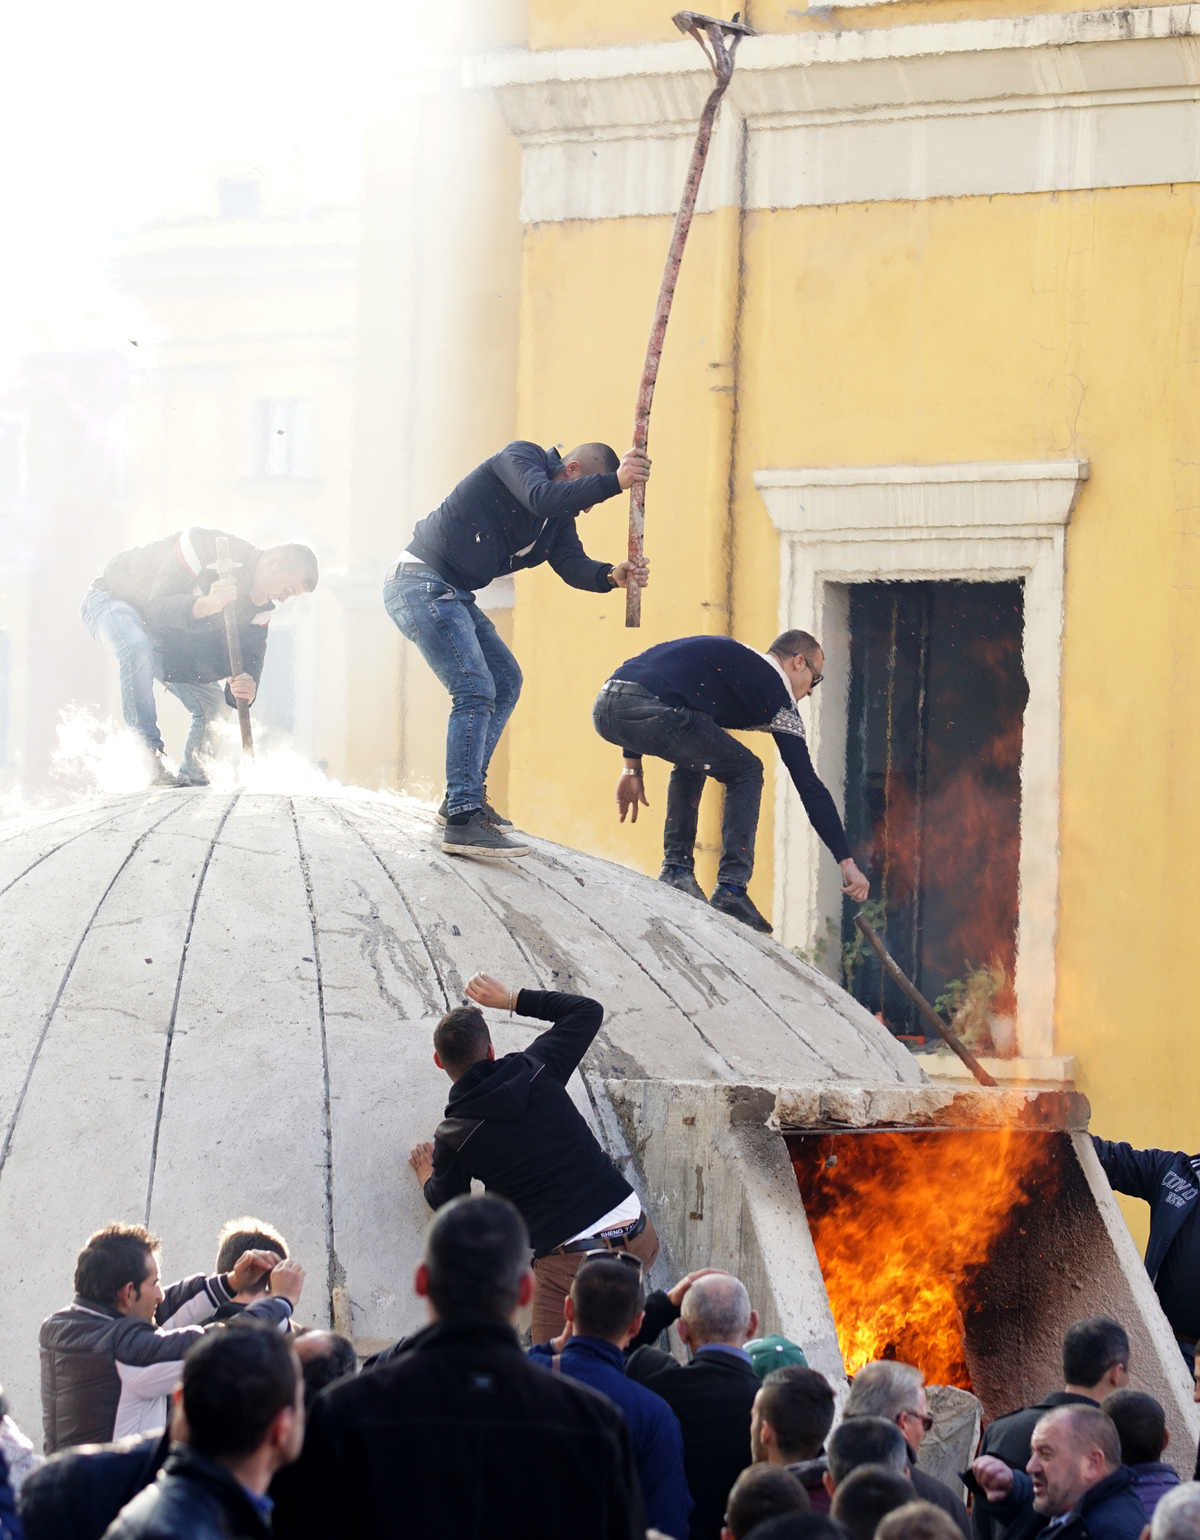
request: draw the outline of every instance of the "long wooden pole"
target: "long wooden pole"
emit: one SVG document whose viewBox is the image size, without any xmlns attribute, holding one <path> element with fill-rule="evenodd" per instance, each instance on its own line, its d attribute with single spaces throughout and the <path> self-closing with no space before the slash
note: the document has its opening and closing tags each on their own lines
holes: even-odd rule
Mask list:
<svg viewBox="0 0 1200 1540">
<path fill-rule="evenodd" d="M 668 319 L 718 109 L 733 72 L 736 49 L 741 37 L 754 33 L 745 23 L 729 22 L 683 10 L 672 18 L 677 27 L 698 40 L 718 79 L 703 108 L 658 295 L 635 408 L 633 448 L 642 454 L 647 451 L 650 414 Z M 628 541 L 628 558 L 637 565 L 643 559 L 645 519 L 645 483 L 638 481 L 631 486 Z M 641 588 L 632 576 L 626 590 L 626 627 L 639 628 L 641 616 Z"/>
<path fill-rule="evenodd" d="M 225 606 L 223 613 L 232 679 L 243 672 L 239 631 L 236 613 L 236 600 Z M 255 755 L 249 707 L 244 701 L 236 700 L 243 754 L 252 759 Z M 215 566 L 219 577 L 232 577 L 235 565 L 230 558 L 228 537 L 218 536 L 216 540 L 216 559 Z"/>
<path fill-rule="evenodd" d="M 980 1084 L 994 1088 L 997 1083 L 957 1035 L 941 1018 L 921 993 L 915 987 L 891 957 L 874 927 L 861 912 L 855 918 L 855 922 L 864 937 L 880 959 L 886 973 L 907 998 L 916 1006 L 922 1017 L 944 1040 L 951 1049 L 968 1067 Z"/>
</svg>

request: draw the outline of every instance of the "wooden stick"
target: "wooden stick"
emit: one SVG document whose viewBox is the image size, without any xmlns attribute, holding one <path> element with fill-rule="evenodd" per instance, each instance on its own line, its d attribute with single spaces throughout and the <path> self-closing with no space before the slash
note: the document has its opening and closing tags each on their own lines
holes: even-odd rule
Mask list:
<svg viewBox="0 0 1200 1540">
<path fill-rule="evenodd" d="M 683 10 L 672 17 L 677 28 L 697 38 L 718 79 L 703 108 L 657 300 L 637 398 L 632 448 L 643 454 L 647 452 L 649 420 L 668 319 L 719 104 L 731 79 L 737 45 L 741 37 L 755 34 L 745 23 L 729 22 Z M 634 482 L 630 490 L 628 560 L 639 565 L 643 558 L 645 482 Z M 632 576 L 626 589 L 626 627 L 639 628 L 641 616 L 641 588 Z"/>
<path fill-rule="evenodd" d="M 902 971 L 890 955 L 874 927 L 863 913 L 858 913 L 855 922 L 861 933 L 878 956 L 887 974 L 901 991 L 918 1009 L 923 1019 L 935 1029 L 952 1050 L 968 1067 L 980 1084 L 994 1088 L 997 1083 L 955 1033 L 943 1020 Z"/>
<path fill-rule="evenodd" d="M 223 613 L 232 679 L 243 672 L 240 643 L 240 636 L 236 614 L 236 600 L 225 606 Z M 254 759 L 254 748 L 249 706 L 243 700 L 236 701 L 243 754 Z M 230 558 L 228 537 L 218 536 L 216 540 L 217 557 L 215 565 L 219 577 L 232 577 L 235 565 Z"/>
</svg>

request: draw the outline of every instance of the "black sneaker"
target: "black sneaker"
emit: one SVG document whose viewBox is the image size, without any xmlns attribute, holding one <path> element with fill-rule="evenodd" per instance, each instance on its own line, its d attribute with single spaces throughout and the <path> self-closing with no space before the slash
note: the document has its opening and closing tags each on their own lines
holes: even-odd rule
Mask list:
<svg viewBox="0 0 1200 1540">
<path fill-rule="evenodd" d="M 490 859 L 503 859 L 529 856 L 532 848 L 506 837 L 503 832 L 488 820 L 481 811 L 475 811 L 465 824 L 456 825 L 447 823 L 443 831 L 441 848 L 444 853 Z"/>
<path fill-rule="evenodd" d="M 722 884 L 718 884 L 709 903 L 717 911 L 736 919 L 762 934 L 771 934 L 772 928 L 749 898 L 745 889 Z"/>
<path fill-rule="evenodd" d="M 513 828 L 512 821 L 502 816 L 488 802 L 485 787 L 484 796 L 484 805 L 480 811 L 486 820 L 499 828 Z M 448 817 L 448 798 L 444 796 L 435 816 L 435 820 L 439 825 L 446 826 Z"/>
<path fill-rule="evenodd" d="M 657 880 L 706 903 L 707 899 L 697 881 L 692 869 L 679 866 L 664 864 Z"/>
</svg>

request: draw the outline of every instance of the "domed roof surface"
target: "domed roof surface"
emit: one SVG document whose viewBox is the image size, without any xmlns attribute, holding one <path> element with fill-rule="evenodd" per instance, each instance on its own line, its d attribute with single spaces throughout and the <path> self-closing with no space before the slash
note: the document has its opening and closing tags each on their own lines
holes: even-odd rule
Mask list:
<svg viewBox="0 0 1200 1540">
<path fill-rule="evenodd" d="M 599 1075 L 791 1085 L 840 1079 L 875 1085 L 923 1080 L 916 1063 L 865 1010 L 792 954 L 680 893 L 606 862 L 537 840 L 527 861 L 491 864 L 443 857 L 430 810 L 406 799 L 361 794 L 293 796 L 205 789 L 106 797 L 0 826 L 0 1377 L 31 1437 L 39 1422 L 37 1334 L 41 1317 L 69 1301 L 75 1254 L 90 1231 L 111 1220 L 144 1221 L 162 1237 L 164 1281 L 211 1269 L 220 1225 L 245 1212 L 277 1225 L 309 1272 L 299 1318 L 327 1323 L 332 1288 L 347 1288 L 359 1339 L 390 1339 L 422 1321 L 410 1282 L 428 1212 L 406 1160 L 412 1145 L 431 1137 L 446 1104 L 447 1079 L 431 1062 L 431 1028 L 478 969 L 515 984 L 592 994 L 605 1004 L 607 1018 L 585 1067 Z M 498 1053 L 525 1046 L 540 1027 L 491 1012 Z M 594 1122 L 588 1089 L 576 1076 L 571 1089 Z"/>
</svg>

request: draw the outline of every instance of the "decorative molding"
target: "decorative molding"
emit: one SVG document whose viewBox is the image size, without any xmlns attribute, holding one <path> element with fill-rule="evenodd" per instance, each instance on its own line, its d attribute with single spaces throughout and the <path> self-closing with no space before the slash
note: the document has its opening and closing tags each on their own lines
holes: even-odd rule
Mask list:
<svg viewBox="0 0 1200 1540">
<path fill-rule="evenodd" d="M 828 683 L 811 701 L 809 735 L 814 763 L 840 806 L 844 801 L 849 664 L 848 585 L 855 582 L 937 580 L 995 581 L 1019 579 L 1024 583 L 1023 660 L 1029 691 L 1024 720 L 1021 779 L 1022 804 L 1016 980 L 1018 1048 L 1023 1059 L 1054 1057 L 1055 951 L 1058 906 L 1062 648 L 1066 527 L 1088 475 L 1088 462 L 1074 459 L 1057 462 L 1015 462 L 908 466 L 813 468 L 759 471 L 753 479 L 781 536 L 780 628 L 803 627 L 822 638 Z M 775 926 L 783 944 L 811 949 L 841 922 L 840 873 L 826 857 L 780 766 L 776 783 Z"/>
<path fill-rule="evenodd" d="M 745 203 L 756 209 L 1200 181 L 1200 5 L 1161 6 L 900 26 L 863 31 L 769 35 L 744 41 L 722 113 L 700 196 L 701 211 L 741 200 L 737 155 L 743 123 L 749 131 Z M 702 101 L 712 82 L 691 40 L 629 48 L 504 53 L 469 62 L 463 73 L 468 86 L 496 91 L 503 116 L 524 148 L 522 217 L 529 223 L 674 213 Z"/>
</svg>

